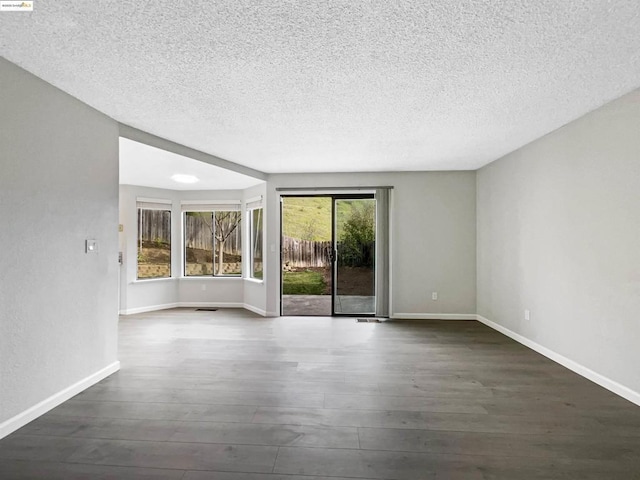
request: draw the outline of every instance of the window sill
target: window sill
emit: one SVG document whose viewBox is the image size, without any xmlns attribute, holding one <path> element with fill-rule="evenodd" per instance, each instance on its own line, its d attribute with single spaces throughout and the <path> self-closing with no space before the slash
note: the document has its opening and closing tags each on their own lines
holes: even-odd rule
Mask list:
<svg viewBox="0 0 640 480">
<path fill-rule="evenodd" d="M 207 281 L 230 280 L 241 280 L 242 276 L 239 275 L 235 276 L 220 276 L 204 275 L 202 276 L 182 276 L 177 278 L 181 281 L 200 281 L 204 280 Z"/>
<path fill-rule="evenodd" d="M 246 277 L 245 277 L 243 279 L 251 283 L 262 284 L 264 283 L 264 279 L 258 279 Z"/>
<path fill-rule="evenodd" d="M 143 283 L 162 282 L 167 281 L 174 280 L 177 278 L 175 277 L 160 277 L 162 278 L 156 278 L 140 279 L 136 279 L 130 283 L 134 284 Z"/>
</svg>

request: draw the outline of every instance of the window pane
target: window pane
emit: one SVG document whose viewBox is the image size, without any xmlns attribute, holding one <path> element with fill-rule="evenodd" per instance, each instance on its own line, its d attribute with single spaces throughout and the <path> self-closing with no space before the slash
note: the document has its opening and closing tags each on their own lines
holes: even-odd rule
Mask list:
<svg viewBox="0 0 640 480">
<path fill-rule="evenodd" d="M 251 278 L 263 279 L 263 208 L 251 210 L 251 256 L 252 260 L 251 265 Z"/>
<path fill-rule="evenodd" d="M 214 228 L 215 236 L 215 275 L 241 275 L 242 271 L 241 240 L 241 212 L 237 211 L 217 211 L 214 215 L 215 224 Z"/>
<path fill-rule="evenodd" d="M 185 212 L 184 232 L 185 238 L 185 276 L 226 275 L 241 275 L 242 265 L 241 246 L 241 213 L 237 211 L 217 211 L 215 212 Z"/>
<path fill-rule="evenodd" d="M 213 275 L 213 232 L 214 228 L 213 219 L 213 212 L 185 212 L 184 234 L 185 254 L 185 276 L 192 276 Z"/>
<path fill-rule="evenodd" d="M 138 208 L 138 253 L 137 257 L 138 263 L 137 279 L 158 278 L 167 278 L 171 276 L 171 212 L 167 210 L 160 210 L 146 209 Z"/>
</svg>

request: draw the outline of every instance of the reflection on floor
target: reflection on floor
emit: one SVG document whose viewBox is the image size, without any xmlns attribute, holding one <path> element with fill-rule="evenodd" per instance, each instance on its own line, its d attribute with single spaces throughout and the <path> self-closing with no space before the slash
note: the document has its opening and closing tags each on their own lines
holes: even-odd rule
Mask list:
<svg viewBox="0 0 640 480">
<path fill-rule="evenodd" d="M 331 295 L 283 295 L 282 302 L 284 316 L 331 316 Z M 360 315 L 375 314 L 375 297 L 371 296 L 339 295 L 336 297 L 335 314 L 351 314 Z"/>
<path fill-rule="evenodd" d="M 215 312 L 176 309 L 121 317 L 119 331 L 121 370 L 0 441 L 0 479 L 13 480 L 137 480 L 427 480 L 529 480 L 533 479 L 628 480 L 640 478 L 640 408 L 475 321 L 390 321 L 378 323 L 356 323 L 353 318 L 264 318 L 240 309 L 221 309 Z"/>
</svg>

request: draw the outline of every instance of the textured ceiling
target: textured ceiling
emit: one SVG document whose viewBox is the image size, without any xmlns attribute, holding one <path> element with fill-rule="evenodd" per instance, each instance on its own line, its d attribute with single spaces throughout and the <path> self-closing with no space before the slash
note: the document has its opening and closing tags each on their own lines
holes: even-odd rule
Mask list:
<svg viewBox="0 0 640 480">
<path fill-rule="evenodd" d="M 639 0 L 410 1 L 392 0 L 294 1 L 223 0 L 219 1 L 38 1 L 32 13 L 0 13 L 0 51 L 1 55 L 123 123 L 197 149 L 266 172 L 364 171 L 474 169 L 507 153 L 640 85 L 640 4 Z"/>
<path fill-rule="evenodd" d="M 119 145 L 120 161 L 119 176 L 120 184 L 145 186 L 177 190 L 241 190 L 262 183 L 262 181 L 251 177 L 167 151 L 124 138 L 120 138 Z M 192 184 L 179 183 L 171 178 L 174 174 L 193 175 L 199 180 Z"/>
</svg>

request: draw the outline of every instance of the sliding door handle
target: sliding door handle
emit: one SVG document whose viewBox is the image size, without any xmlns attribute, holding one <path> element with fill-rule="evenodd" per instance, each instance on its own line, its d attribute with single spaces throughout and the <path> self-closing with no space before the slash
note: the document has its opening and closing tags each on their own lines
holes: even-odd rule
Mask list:
<svg viewBox="0 0 640 480">
<path fill-rule="evenodd" d="M 332 263 L 334 263 L 336 260 L 337 255 L 337 251 L 330 247 L 327 247 L 326 250 L 328 260 Z"/>
</svg>

